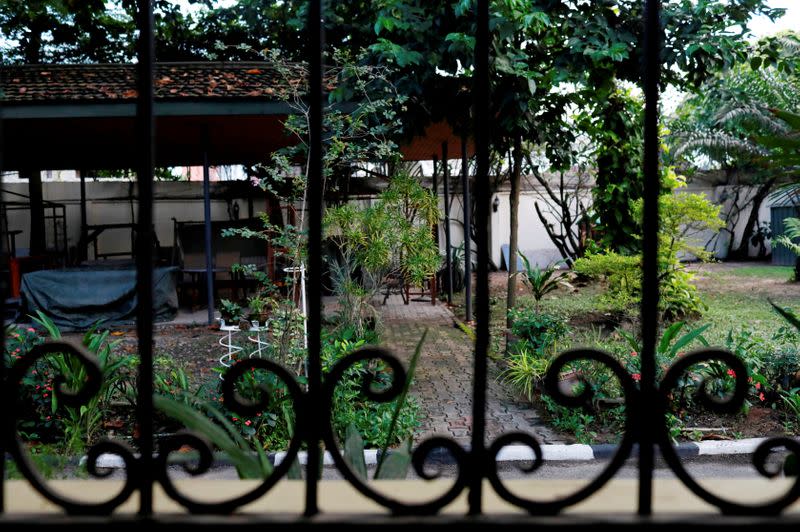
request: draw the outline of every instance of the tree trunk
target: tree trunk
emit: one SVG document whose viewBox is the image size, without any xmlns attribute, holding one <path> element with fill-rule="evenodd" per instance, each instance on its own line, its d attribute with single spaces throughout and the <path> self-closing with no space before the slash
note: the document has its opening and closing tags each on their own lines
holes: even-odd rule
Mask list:
<svg viewBox="0 0 800 532">
<path fill-rule="evenodd" d="M 29 252 L 31 256 L 43 255 L 46 251 L 46 230 L 42 182 L 40 170 L 26 170 L 21 172 L 21 176 L 28 179 L 28 186 L 30 225 L 30 229 Z"/>
<path fill-rule="evenodd" d="M 521 142 L 521 136 L 516 136 L 514 143 L 514 147 L 512 155 L 512 164 L 510 184 L 511 184 L 510 203 L 510 233 L 509 252 L 508 271 L 507 294 L 507 328 L 511 328 L 511 320 L 508 315 L 508 311 L 514 308 L 516 303 L 516 287 L 518 243 L 518 222 L 522 157 Z"/>
<path fill-rule="evenodd" d="M 749 215 L 748 220 L 743 231 L 739 246 L 731 251 L 728 258 L 742 260 L 749 258 L 749 244 L 757 223 L 761 205 L 768 195 L 772 188 L 775 181 L 776 180 L 772 179 L 760 185 L 752 200 L 752 209 Z"/>
</svg>

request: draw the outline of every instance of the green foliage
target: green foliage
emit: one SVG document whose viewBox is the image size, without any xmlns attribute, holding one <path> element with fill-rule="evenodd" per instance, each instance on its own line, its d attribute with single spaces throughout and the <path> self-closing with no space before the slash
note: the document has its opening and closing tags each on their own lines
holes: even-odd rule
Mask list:
<svg viewBox="0 0 800 532">
<path fill-rule="evenodd" d="M 643 135 L 643 105 L 641 101 L 633 97 L 630 92 L 617 89 L 609 93 L 607 101 L 597 103 L 597 109 L 580 117 L 579 123 L 592 139 L 596 146 L 597 181 L 593 193 L 592 209 L 596 214 L 596 230 L 599 234 L 598 246 L 626 254 L 638 253 L 641 244 L 632 237 L 638 232 L 640 223 L 633 210 L 633 203 L 643 195 L 642 157 Z"/>
<path fill-rule="evenodd" d="M 180 422 L 185 427 L 200 434 L 217 448 L 224 452 L 234 465 L 238 475 L 242 479 L 262 479 L 268 476 L 272 471 L 272 467 L 262 445 L 253 445 L 244 438 L 240 433 L 212 403 L 200 401 L 196 401 L 190 406 L 185 403 L 156 393 L 153 397 L 154 407 L 158 410 Z"/>
<path fill-rule="evenodd" d="M 591 428 L 596 420 L 595 416 L 586 412 L 572 408 L 562 406 L 557 403 L 547 395 L 542 395 L 542 400 L 547 414 L 550 418 L 553 428 L 562 432 L 573 435 L 578 443 L 585 444 L 592 444 L 598 434 Z"/>
<path fill-rule="evenodd" d="M 659 196 L 660 223 L 658 268 L 661 289 L 659 307 L 665 320 L 703 314 L 707 307 L 700 297 L 696 287 L 692 282 L 694 275 L 686 270 L 681 258 L 690 255 L 702 260 L 709 260 L 712 254 L 693 242 L 701 232 L 718 230 L 724 225 L 719 216 L 720 207 L 714 205 L 703 195 L 675 191 L 687 185 L 685 179 L 669 168 L 662 177 L 664 193 Z M 603 252 L 588 252 L 585 257 L 575 261 L 573 268 L 576 273 L 595 279 L 604 279 L 607 283 L 607 291 L 598 299 L 604 308 L 616 311 L 631 311 L 641 298 L 641 272 L 639 255 L 624 256 L 608 249 Z M 643 202 L 640 198 L 631 204 L 633 214 L 638 220 L 642 219 Z M 641 240 L 640 231 L 633 238 Z"/>
<path fill-rule="evenodd" d="M 432 232 L 432 227 L 439 219 L 438 200 L 412 176 L 401 173 L 392 178 L 388 187 L 371 206 L 361 207 L 348 203 L 327 209 L 324 218 L 327 237 L 336 245 L 342 260 L 330 265 L 333 273 L 334 289 L 338 296 L 344 324 L 355 324 L 362 333 L 364 319 L 377 319 L 377 314 L 369 303 L 388 277 L 401 276 L 406 284 L 420 285 L 433 276 L 439 268 L 441 259 Z"/>
<path fill-rule="evenodd" d="M 258 318 L 268 312 L 270 307 L 269 305 L 270 301 L 259 293 L 256 293 L 248 299 L 247 305 L 250 313 L 251 318 L 254 317 Z"/>
<path fill-rule="evenodd" d="M 529 349 L 540 354 L 551 353 L 557 350 L 558 342 L 568 334 L 569 330 L 563 318 L 551 314 L 538 312 L 534 310 L 525 308 L 518 308 L 508 311 L 511 319 L 511 333 L 520 340 L 516 343 L 523 343 L 518 347 Z"/>
<path fill-rule="evenodd" d="M 326 210 L 325 219 L 328 236 L 336 242 L 344 255 L 355 258 L 356 264 L 376 274 L 398 269 L 408 283 L 421 284 L 435 273 L 441 263 L 431 229 L 440 217 L 437 200 L 431 192 L 422 187 L 418 180 L 407 174 L 398 174 L 391 179 L 389 186 L 372 206 L 360 209 L 350 203 Z"/>
<path fill-rule="evenodd" d="M 222 299 L 220 302 L 220 315 L 227 325 L 238 325 L 238 321 L 242 316 L 243 309 L 239 304 L 227 299 Z"/>
<path fill-rule="evenodd" d="M 710 326 L 709 324 L 689 329 L 682 333 L 687 324 L 681 321 L 672 324 L 664 329 L 656 345 L 656 364 L 657 378 L 661 378 L 676 357 L 682 356 L 689 347 L 696 342 L 705 347 L 709 345 L 703 334 Z M 634 374 L 634 379 L 638 380 L 637 376 L 641 373 L 640 359 L 639 355 L 642 349 L 641 340 L 629 333 L 619 330 L 618 334 L 626 341 L 631 350 L 630 357 L 626 357 L 626 367 Z"/>
<path fill-rule="evenodd" d="M 622 255 L 609 250 L 601 253 L 587 252 L 585 256 L 576 260 L 572 267 L 574 272 L 592 279 L 605 280 L 607 286 L 605 292 L 597 299 L 602 308 L 617 311 L 624 311 L 629 309 L 639 301 L 641 288 L 641 276 L 640 257 Z"/>
<path fill-rule="evenodd" d="M 18 413 L 19 422 L 18 429 L 24 439 L 36 441 L 54 441 L 59 438 L 63 430 L 62 417 L 52 411 L 52 400 L 54 376 L 52 367 L 47 360 L 39 359 L 23 378 L 21 391 L 22 397 L 20 404 L 22 411 Z M 10 368 L 19 361 L 23 360 L 31 349 L 45 340 L 39 335 L 34 328 L 26 328 L 10 325 L 5 330 L 4 361 L 6 368 Z"/>
<path fill-rule="evenodd" d="M 79 453 L 98 439 L 103 419 L 110 412 L 110 404 L 125 376 L 125 370 L 133 365 L 134 357 L 114 354 L 114 350 L 118 343 L 108 341 L 110 331 L 98 332 L 97 325 L 85 333 L 82 344 L 97 360 L 102 376 L 99 391 L 81 406 L 76 407 L 61 405 L 54 391 L 57 379 L 63 379 L 65 389 L 71 391 L 81 390 L 89 379 L 86 367 L 77 357 L 63 353 L 51 353 L 38 360 L 23 378 L 25 400 L 21 403 L 24 411 L 21 415 L 20 429 L 28 439 L 58 442 L 65 452 L 71 454 Z M 12 327 L 6 330 L 5 364 L 10 367 L 18 361 L 23 360 L 33 346 L 40 344 L 44 341 L 33 328 L 23 329 Z M 61 340 L 61 330 L 44 314 L 37 310 L 37 316 L 31 319 L 42 328 L 50 339 Z"/>
<path fill-rule="evenodd" d="M 772 246 L 781 246 L 786 248 L 796 256 L 796 260 L 800 260 L 800 245 L 797 240 L 800 239 L 800 218 L 787 217 L 783 220 L 784 232 L 774 237 L 772 241 Z M 797 275 L 797 270 L 796 268 L 791 280 L 796 281 L 800 281 Z"/>
<path fill-rule="evenodd" d="M 550 366 L 550 356 L 532 348 L 527 342 L 520 342 L 514 348 L 506 363 L 506 368 L 499 374 L 499 380 L 508 384 L 530 401 L 532 401 Z"/>
<path fill-rule="evenodd" d="M 558 265 L 563 261 L 559 261 L 549 266 L 543 270 L 539 268 L 538 264 L 532 266 L 528 258 L 522 252 L 518 252 L 523 261 L 524 268 L 521 272 L 524 280 L 531 290 L 535 303 L 535 308 L 537 312 L 539 311 L 540 303 L 544 296 L 549 293 L 558 288 L 561 282 L 560 275 L 556 275 Z"/>
<path fill-rule="evenodd" d="M 334 393 L 332 417 L 334 432 L 340 441 L 345 441 L 348 428 L 353 425 L 367 446 L 376 447 L 395 445 L 401 443 L 411 436 L 419 424 L 419 406 L 413 397 L 407 399 L 403 405 L 399 398 L 387 403 L 377 403 L 366 400 L 361 391 L 365 378 L 372 378 L 372 388 L 378 390 L 388 387 L 393 376 L 382 362 L 374 362 L 362 362 L 350 368 L 339 382 Z M 365 339 L 356 339 L 353 329 L 346 329 L 333 336 L 328 337 L 323 344 L 322 358 L 324 371 L 328 371 L 338 360 L 367 343 Z M 395 414 L 398 404 L 402 404 L 397 414 Z"/>
<path fill-rule="evenodd" d="M 404 479 L 411 463 L 410 451 L 412 442 L 410 437 L 396 450 L 389 454 L 387 453 L 390 443 L 396 440 L 395 433 L 402 408 L 405 404 L 419 357 L 421 353 L 421 349 L 429 330 L 426 329 L 416 347 L 411 359 L 401 394 L 397 399 L 391 422 L 386 435 L 386 443 L 381 448 L 375 473 L 375 479 Z M 367 473 L 364 458 L 364 441 L 355 425 L 350 424 L 345 435 L 344 452 L 345 459 L 362 479 L 367 480 Z"/>
</svg>

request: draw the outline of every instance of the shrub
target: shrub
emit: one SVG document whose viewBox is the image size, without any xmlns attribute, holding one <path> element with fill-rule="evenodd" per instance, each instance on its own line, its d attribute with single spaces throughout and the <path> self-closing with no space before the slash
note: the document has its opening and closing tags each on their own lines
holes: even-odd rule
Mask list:
<svg viewBox="0 0 800 532">
<path fill-rule="evenodd" d="M 362 437 L 366 446 L 379 447 L 387 443 L 387 436 L 391 428 L 393 415 L 399 399 L 385 403 L 370 401 L 363 396 L 362 389 L 364 381 L 371 374 L 373 380 L 372 389 L 379 390 L 387 388 L 390 384 L 393 377 L 388 367 L 380 362 L 361 362 L 348 369 L 336 387 L 333 400 L 332 423 L 334 431 L 340 441 L 345 442 L 348 428 L 352 425 Z M 338 361 L 355 350 L 367 344 L 367 338 L 355 338 L 352 329 L 346 329 L 339 334 L 325 339 L 322 352 L 323 370 L 328 371 Z M 419 405 L 413 397 L 408 397 L 404 406 L 400 408 L 389 445 L 400 443 L 412 436 L 419 425 Z"/>
<path fill-rule="evenodd" d="M 605 280 L 607 284 L 606 292 L 600 296 L 599 301 L 602 308 L 615 311 L 627 311 L 641 299 L 641 269 L 639 256 L 624 256 L 612 251 L 598 253 L 587 252 L 585 256 L 576 260 L 573 266 L 573 272 L 597 280 Z"/>
<path fill-rule="evenodd" d="M 534 397 L 534 393 L 540 386 L 550 366 L 550 358 L 538 351 L 530 348 L 526 342 L 520 342 L 521 346 L 517 346 L 508 359 L 507 366 L 500 374 L 499 380 L 506 383 L 531 401 Z"/>
<path fill-rule="evenodd" d="M 549 313 L 541 313 L 525 308 L 518 308 L 509 310 L 509 315 L 512 323 L 511 332 L 519 341 L 523 342 L 533 350 L 541 354 L 555 351 L 559 340 L 565 337 L 569 330 L 563 318 Z"/>
<path fill-rule="evenodd" d="M 28 434 L 31 439 L 42 438 L 52 442 L 59 442 L 68 453 L 79 453 L 98 438 L 104 416 L 108 412 L 112 396 L 119 390 L 118 385 L 125 376 L 123 369 L 133 363 L 133 357 L 114 355 L 114 349 L 119 342 L 108 342 L 109 331 L 99 332 L 96 325 L 83 336 L 83 346 L 97 359 L 102 375 L 99 391 L 78 407 L 60 406 L 57 396 L 53 391 L 57 379 L 62 379 L 67 390 L 77 391 L 83 388 L 88 379 L 86 367 L 78 358 L 64 353 L 50 353 L 38 360 L 23 379 L 23 401 L 24 415 L 29 417 L 21 422 L 21 426 L 36 431 Z M 33 346 L 42 343 L 43 339 L 32 329 L 20 330 L 8 329 L 5 359 L 8 368 L 25 357 Z M 61 331 L 44 313 L 37 312 L 37 317 L 32 317 L 33 321 L 44 329 L 52 340 L 61 340 Z"/>
<path fill-rule="evenodd" d="M 713 204 L 702 194 L 693 194 L 677 191 L 686 186 L 685 178 L 676 174 L 672 169 L 667 169 L 662 176 L 663 193 L 659 197 L 659 211 L 660 215 L 658 271 L 661 288 L 659 307 L 664 319 L 671 320 L 700 315 L 708 309 L 692 282 L 694 275 L 686 270 L 680 258 L 693 256 L 700 260 L 711 260 L 711 253 L 693 242 L 696 237 L 706 231 L 717 231 L 725 224 L 719 219 L 720 207 Z M 608 284 L 607 292 L 599 298 L 601 305 L 610 310 L 629 311 L 641 301 L 641 254 L 625 256 L 609 250 L 591 253 L 575 262 L 574 271 L 592 278 L 605 280 Z M 631 205 L 635 219 L 643 220 L 643 200 L 637 200 Z M 641 240 L 641 234 L 635 238 Z"/>
</svg>

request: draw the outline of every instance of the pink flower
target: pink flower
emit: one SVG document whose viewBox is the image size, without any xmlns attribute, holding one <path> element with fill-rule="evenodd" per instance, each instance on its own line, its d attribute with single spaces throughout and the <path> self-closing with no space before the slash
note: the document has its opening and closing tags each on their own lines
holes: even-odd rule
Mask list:
<svg viewBox="0 0 800 532">
<path fill-rule="evenodd" d="M 757 382 L 755 385 L 756 390 L 757 389 L 761 389 L 761 384 Z"/>
<path fill-rule="evenodd" d="M 233 422 L 234 421 L 238 421 L 238 418 L 236 417 L 232 417 Z"/>
<path fill-rule="evenodd" d="M 638 382 L 639 381 L 641 380 L 641 375 L 638 373 L 633 373 L 632 376 L 633 380 Z"/>
<path fill-rule="evenodd" d="M 26 330 L 29 332 L 36 332 L 34 328 L 30 327 Z"/>
<path fill-rule="evenodd" d="M 248 426 L 250 426 L 252 422 L 250 420 L 246 420 L 248 421 L 245 421 L 245 425 Z"/>
<path fill-rule="evenodd" d="M 730 369 L 728 369 L 727 372 L 728 375 L 733 377 L 736 378 L 736 374 L 734 370 Z"/>
<path fill-rule="evenodd" d="M 760 392 L 759 398 L 762 402 L 765 401 L 765 396 L 763 392 L 761 394 Z"/>
<path fill-rule="evenodd" d="M 630 355 L 631 357 L 635 357 L 639 355 L 638 354 L 636 351 L 631 351 Z"/>
</svg>

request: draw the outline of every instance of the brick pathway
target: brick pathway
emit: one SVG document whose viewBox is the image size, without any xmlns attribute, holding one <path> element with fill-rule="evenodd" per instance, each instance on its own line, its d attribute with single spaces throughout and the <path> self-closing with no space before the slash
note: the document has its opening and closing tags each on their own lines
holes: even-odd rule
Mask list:
<svg viewBox="0 0 800 532">
<path fill-rule="evenodd" d="M 441 303 L 434 306 L 424 302 L 412 302 L 405 306 L 399 296 L 392 296 L 385 306 L 376 305 L 383 317 L 385 346 L 392 350 L 400 359 L 407 363 L 426 327 L 429 331 L 418 364 L 412 391 L 421 406 L 422 427 L 416 439 L 417 443 L 434 434 L 448 436 L 463 444 L 470 444 L 472 416 L 472 384 L 473 368 L 472 345 L 466 334 L 454 326 L 452 313 Z M 555 433 L 544 425 L 529 403 L 513 398 L 506 387 L 497 382 L 495 365 L 490 361 L 489 385 L 487 392 L 487 445 L 504 432 L 521 431 L 532 433 L 542 444 L 565 443 Z"/>
</svg>

